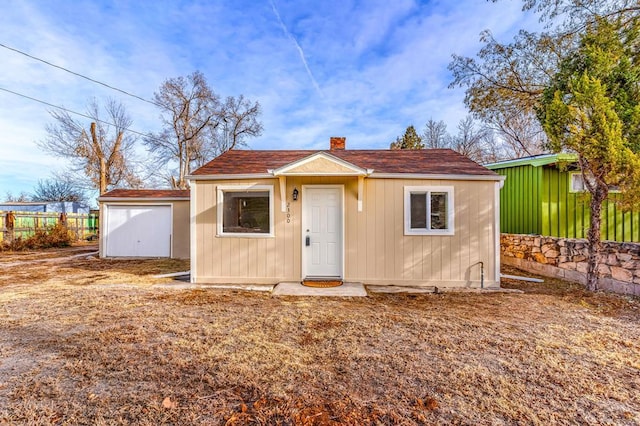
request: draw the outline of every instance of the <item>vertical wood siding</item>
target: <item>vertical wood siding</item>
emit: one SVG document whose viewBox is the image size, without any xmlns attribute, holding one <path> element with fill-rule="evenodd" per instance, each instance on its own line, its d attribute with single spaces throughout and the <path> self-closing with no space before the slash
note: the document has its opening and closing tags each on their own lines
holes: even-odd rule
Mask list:
<svg viewBox="0 0 640 426">
<path fill-rule="evenodd" d="M 345 280 L 376 284 L 458 286 L 478 285 L 480 278 L 479 260 L 484 262 L 485 285 L 495 284 L 496 253 L 494 240 L 496 221 L 494 206 L 494 182 L 449 181 L 385 179 L 365 179 L 363 211 L 357 212 L 357 178 L 331 177 L 287 177 L 286 195 L 289 206 L 289 224 L 286 215 L 280 209 L 280 193 L 278 181 L 274 179 L 255 180 L 250 183 L 274 185 L 275 211 L 275 237 L 269 238 L 216 237 L 216 185 L 247 184 L 249 181 L 197 181 L 196 186 L 196 242 L 197 258 L 195 276 L 197 282 L 221 282 L 276 283 L 282 281 L 299 281 L 302 277 L 301 260 L 302 238 L 301 228 L 302 200 L 292 201 L 291 196 L 294 186 L 301 192 L 302 185 L 325 184 L 344 184 L 344 238 Z M 455 214 L 455 234 L 451 236 L 404 235 L 404 186 L 445 185 L 454 186 Z"/>
<path fill-rule="evenodd" d="M 504 185 L 500 192 L 501 213 L 500 224 L 502 232 L 509 232 L 519 234 L 526 234 L 531 233 L 538 234 L 542 232 L 541 203 L 542 205 L 542 168 L 525 165 L 497 170 L 496 172 L 506 177 Z"/>
<path fill-rule="evenodd" d="M 536 167 L 524 165 L 494 171 L 507 177 L 501 193 L 501 232 L 519 234 L 532 234 L 568 238 L 586 238 L 590 223 L 589 193 L 570 193 L 569 172 L 560 170 L 556 167 Z M 620 195 L 613 193 L 603 205 L 601 237 L 605 240 L 624 242 L 640 242 L 640 212 L 623 212 L 614 202 Z"/>
</svg>

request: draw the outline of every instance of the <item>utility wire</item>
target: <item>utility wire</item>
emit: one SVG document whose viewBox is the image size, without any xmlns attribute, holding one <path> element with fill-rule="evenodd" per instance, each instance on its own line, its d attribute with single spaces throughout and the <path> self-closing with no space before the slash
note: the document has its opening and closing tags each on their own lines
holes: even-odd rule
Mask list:
<svg viewBox="0 0 640 426">
<path fill-rule="evenodd" d="M 4 44 L 0 43 L 0 47 L 7 49 L 30 58 L 46 64 L 87 80 L 100 85 L 119 92 L 128 96 L 130 96 L 142 101 L 159 107 L 164 108 L 164 106 L 156 102 L 152 101 L 118 88 L 73 71 L 40 58 L 34 56 L 22 51 Z"/>
<path fill-rule="evenodd" d="M 114 127 L 118 127 L 116 124 L 93 117 L 86 114 L 71 110 L 67 108 L 44 101 L 36 98 L 13 91 L 2 87 L 0 87 L 0 90 L 24 98 L 70 113 L 77 115 Z M 123 129 L 127 131 L 144 137 L 147 139 L 153 139 L 158 141 L 162 141 L 160 139 L 154 138 L 147 134 L 127 128 Z"/>
</svg>

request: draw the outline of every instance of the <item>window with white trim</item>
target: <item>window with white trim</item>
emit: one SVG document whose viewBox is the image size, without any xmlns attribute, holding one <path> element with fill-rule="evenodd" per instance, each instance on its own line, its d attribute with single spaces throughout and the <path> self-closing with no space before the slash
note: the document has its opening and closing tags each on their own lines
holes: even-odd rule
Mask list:
<svg viewBox="0 0 640 426">
<path fill-rule="evenodd" d="M 274 213 L 273 186 L 267 185 L 229 185 L 217 187 L 218 197 L 217 210 L 218 214 L 217 225 L 219 236 L 272 236 L 274 227 Z"/>
<path fill-rule="evenodd" d="M 570 183 L 569 193 L 585 192 L 588 190 L 583 177 L 582 172 L 578 171 L 576 172 L 569 172 Z M 613 186 L 609 186 L 609 192 L 620 192 L 619 186 L 615 186 L 611 185 Z M 587 174 L 588 178 L 591 183 L 593 180 L 593 175 Z"/>
<path fill-rule="evenodd" d="M 454 199 L 453 195 L 454 191 L 452 186 L 408 186 L 404 188 L 405 235 L 454 235 Z"/>
</svg>

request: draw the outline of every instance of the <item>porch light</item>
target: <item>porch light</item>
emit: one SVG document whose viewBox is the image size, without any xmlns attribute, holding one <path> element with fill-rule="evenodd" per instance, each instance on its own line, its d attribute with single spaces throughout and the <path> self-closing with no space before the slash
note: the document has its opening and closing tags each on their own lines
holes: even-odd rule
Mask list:
<svg viewBox="0 0 640 426">
<path fill-rule="evenodd" d="M 297 201 L 299 192 L 297 188 L 294 188 L 292 195 L 293 201 Z"/>
</svg>

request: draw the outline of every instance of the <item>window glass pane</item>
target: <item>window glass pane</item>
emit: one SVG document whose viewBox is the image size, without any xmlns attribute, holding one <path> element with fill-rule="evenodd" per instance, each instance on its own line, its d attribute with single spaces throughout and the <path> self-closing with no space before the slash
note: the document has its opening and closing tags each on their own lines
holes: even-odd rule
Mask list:
<svg viewBox="0 0 640 426">
<path fill-rule="evenodd" d="M 233 192 L 224 191 L 223 204 L 223 232 L 228 233 L 270 233 L 269 226 L 270 222 L 269 213 L 269 191 Z"/>
<path fill-rule="evenodd" d="M 426 229 L 427 227 L 426 218 L 427 220 L 427 214 L 426 193 L 411 193 L 410 196 L 411 229 Z"/>
<path fill-rule="evenodd" d="M 583 192 L 588 190 L 585 184 L 582 174 L 578 173 L 573 173 L 575 174 L 571 174 L 571 192 Z M 610 185 L 608 187 L 609 191 L 619 192 L 620 190 L 619 186 Z M 595 185 L 595 181 L 592 175 L 589 174 L 588 177 L 589 182 Z"/>
<path fill-rule="evenodd" d="M 430 229 L 448 229 L 447 218 L 447 193 L 439 192 L 432 192 L 430 195 L 431 206 L 430 225 Z"/>
<path fill-rule="evenodd" d="M 572 189 L 570 189 L 574 192 L 581 192 L 585 190 L 585 188 L 583 178 L 581 174 L 575 173 L 571 175 L 571 183 Z"/>
</svg>

